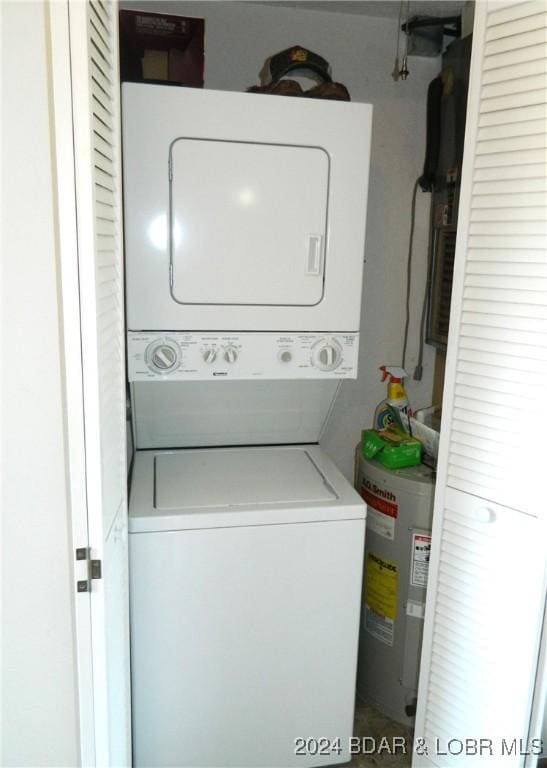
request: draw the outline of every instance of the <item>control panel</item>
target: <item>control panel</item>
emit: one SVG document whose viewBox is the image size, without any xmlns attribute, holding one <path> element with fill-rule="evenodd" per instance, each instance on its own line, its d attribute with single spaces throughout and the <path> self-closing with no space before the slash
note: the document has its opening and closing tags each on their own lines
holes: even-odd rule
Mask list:
<svg viewBox="0 0 547 768">
<path fill-rule="evenodd" d="M 143 332 L 129 332 L 127 346 L 129 381 L 194 381 L 226 378 L 235 379 L 319 379 L 357 378 L 357 367 L 359 334 L 243 333 L 231 334 L 227 333 Z"/>
</svg>

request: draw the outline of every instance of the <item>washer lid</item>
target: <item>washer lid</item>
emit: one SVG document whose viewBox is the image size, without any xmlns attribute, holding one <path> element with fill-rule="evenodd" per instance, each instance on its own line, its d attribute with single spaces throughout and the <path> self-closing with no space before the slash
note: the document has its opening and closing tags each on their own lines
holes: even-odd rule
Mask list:
<svg viewBox="0 0 547 768">
<path fill-rule="evenodd" d="M 365 503 L 317 445 L 300 446 L 188 449 L 172 451 L 137 451 L 132 474 L 128 529 L 133 533 L 279 524 L 364 519 L 366 510 Z"/>
<path fill-rule="evenodd" d="M 255 451 L 231 449 L 220 452 L 213 450 L 201 450 L 159 455 L 155 459 L 155 510 L 178 510 L 206 508 L 225 508 L 251 505 L 255 507 L 274 504 L 290 504 L 310 502 L 327 502 L 338 498 L 305 449 L 293 450 L 274 449 L 267 451 Z"/>
</svg>

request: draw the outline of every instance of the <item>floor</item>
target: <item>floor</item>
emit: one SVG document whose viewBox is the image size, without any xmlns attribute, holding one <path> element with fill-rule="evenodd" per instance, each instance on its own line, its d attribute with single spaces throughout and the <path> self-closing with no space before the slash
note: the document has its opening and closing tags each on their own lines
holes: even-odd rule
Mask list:
<svg viewBox="0 0 547 768">
<path fill-rule="evenodd" d="M 355 715 L 354 736 L 359 738 L 359 754 L 355 754 L 350 764 L 352 768 L 369 768 L 373 766 L 378 766 L 382 768 L 405 768 L 411 765 L 411 754 L 412 734 L 410 729 L 386 717 L 371 706 L 357 701 Z"/>
</svg>

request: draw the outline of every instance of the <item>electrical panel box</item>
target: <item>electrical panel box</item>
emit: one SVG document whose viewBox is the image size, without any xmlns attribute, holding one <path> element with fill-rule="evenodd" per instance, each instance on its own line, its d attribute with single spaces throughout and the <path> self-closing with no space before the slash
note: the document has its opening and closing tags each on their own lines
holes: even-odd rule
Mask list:
<svg viewBox="0 0 547 768">
<path fill-rule="evenodd" d="M 427 332 L 427 343 L 445 351 L 448 335 L 453 273 L 465 130 L 467 97 L 472 37 L 455 40 L 447 49 L 443 56 L 442 72 L 443 90 L 441 105 L 441 121 L 439 158 L 432 200 L 433 212 L 431 237 L 433 253 Z"/>
</svg>

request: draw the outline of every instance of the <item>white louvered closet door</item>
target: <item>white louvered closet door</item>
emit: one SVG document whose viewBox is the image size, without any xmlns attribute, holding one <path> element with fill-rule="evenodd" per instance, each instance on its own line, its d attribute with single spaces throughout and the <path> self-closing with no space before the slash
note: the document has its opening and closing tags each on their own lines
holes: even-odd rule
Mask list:
<svg viewBox="0 0 547 768">
<path fill-rule="evenodd" d="M 85 438 L 85 461 L 89 542 L 92 558 L 102 561 L 102 579 L 93 581 L 90 595 L 93 669 L 95 765 L 100 766 L 130 766 L 130 715 L 126 466 L 125 366 L 120 146 L 120 125 L 117 4 L 108 0 L 68 0 L 69 17 L 79 277 Z"/>
<path fill-rule="evenodd" d="M 485 764 L 511 766 L 534 765 L 534 757 L 526 754 L 530 722 L 546 593 L 547 505 L 547 275 L 547 5 L 543 2 L 485 2 L 476 3 L 476 11 L 448 352 L 430 570 L 416 720 L 414 766 L 472 766 Z"/>
</svg>

